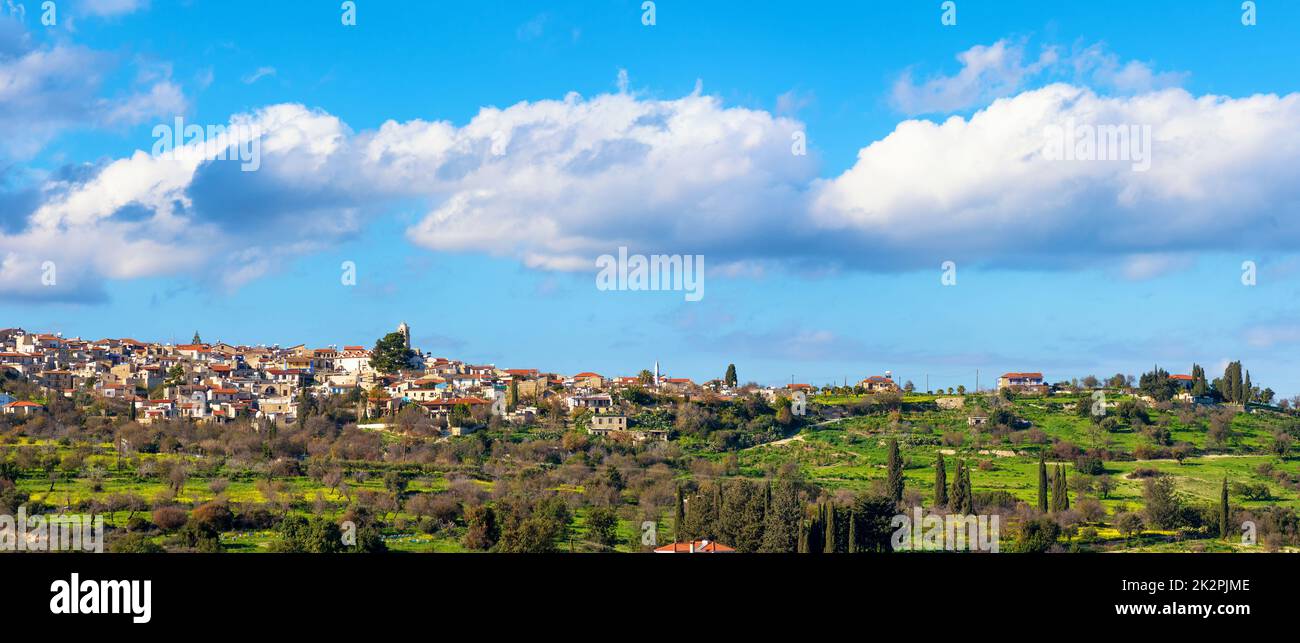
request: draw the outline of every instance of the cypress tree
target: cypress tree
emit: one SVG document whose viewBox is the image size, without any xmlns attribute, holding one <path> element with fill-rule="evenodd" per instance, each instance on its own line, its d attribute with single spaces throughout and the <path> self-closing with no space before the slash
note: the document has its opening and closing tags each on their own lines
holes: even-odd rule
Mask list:
<svg viewBox="0 0 1300 643">
<path fill-rule="evenodd" d="M 964 465 L 964 461 L 957 458 L 955 473 L 951 486 L 949 497 L 949 507 L 954 510 L 958 508 L 962 500 L 962 484 Z"/>
<path fill-rule="evenodd" d="M 968 465 L 963 467 L 963 474 L 962 488 L 963 496 L 959 513 L 963 515 L 974 514 L 973 492 L 973 488 L 970 477 L 972 468 Z"/>
<path fill-rule="evenodd" d="M 1063 510 L 1070 510 L 1070 502 L 1068 494 L 1068 480 L 1066 468 L 1063 463 L 1060 467 L 1062 499 Z"/>
<path fill-rule="evenodd" d="M 1059 464 L 1052 472 L 1051 490 L 1050 507 L 1050 511 L 1054 513 L 1061 511 L 1060 503 Z"/>
<path fill-rule="evenodd" d="M 1054 473 L 1052 487 L 1051 510 L 1053 513 L 1062 512 L 1068 509 L 1068 499 L 1063 465 L 1058 464 Z"/>
<path fill-rule="evenodd" d="M 1191 392 L 1192 396 L 1203 396 L 1207 394 L 1208 390 L 1208 383 L 1205 376 L 1205 372 L 1202 366 L 1194 364 L 1192 373 L 1194 380 Z"/>
<path fill-rule="evenodd" d="M 712 538 L 717 539 L 723 530 L 723 507 L 722 482 L 719 480 L 715 485 L 713 504 Z"/>
<path fill-rule="evenodd" d="M 889 440 L 887 491 L 895 503 L 901 502 L 903 496 L 904 486 L 903 468 L 897 440 L 896 438 Z"/>
<path fill-rule="evenodd" d="M 973 497 L 973 484 L 971 480 L 971 469 L 968 467 L 966 471 L 966 476 L 965 489 L 967 496 L 966 503 L 971 513 L 974 513 L 976 509 Z"/>
<path fill-rule="evenodd" d="M 943 455 L 939 454 L 937 458 L 936 465 L 934 488 L 934 505 L 936 509 L 948 506 L 948 494 L 945 465 Z"/>
<path fill-rule="evenodd" d="M 824 503 L 818 502 L 815 506 L 815 515 L 809 518 L 808 523 L 807 553 L 822 553 L 824 549 L 824 537 L 825 533 L 824 520 Z"/>
<path fill-rule="evenodd" d="M 800 499 L 796 485 L 792 481 L 784 480 L 779 482 L 771 490 L 771 507 L 765 511 L 762 551 L 769 553 L 786 553 L 798 551 L 805 509 Z"/>
<path fill-rule="evenodd" d="M 851 508 L 848 515 L 849 526 L 848 527 L 848 541 L 847 545 L 848 549 L 848 553 L 858 553 L 858 548 L 856 534 L 856 518 L 855 513 Z"/>
<path fill-rule="evenodd" d="M 1229 519 L 1229 505 L 1228 484 L 1225 476 L 1222 483 L 1219 523 L 1220 538 L 1228 539 Z"/>
<path fill-rule="evenodd" d="M 1048 509 L 1048 477 L 1043 454 L 1040 451 L 1040 457 L 1038 471 L 1038 510 L 1043 513 L 1046 513 Z"/>
<path fill-rule="evenodd" d="M 835 553 L 836 549 L 835 508 L 833 504 L 827 503 L 825 507 L 825 534 L 824 553 Z"/>
<path fill-rule="evenodd" d="M 688 539 L 685 538 L 685 507 L 683 490 L 680 484 L 677 486 L 674 531 L 675 542 L 684 542 Z"/>
</svg>

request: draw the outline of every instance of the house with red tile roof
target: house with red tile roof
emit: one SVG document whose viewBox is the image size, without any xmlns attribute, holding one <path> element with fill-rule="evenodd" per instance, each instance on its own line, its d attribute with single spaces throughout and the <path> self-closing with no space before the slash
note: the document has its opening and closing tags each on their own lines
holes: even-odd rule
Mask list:
<svg viewBox="0 0 1300 643">
<path fill-rule="evenodd" d="M 594 372 L 583 372 L 573 376 L 572 381 L 574 386 L 580 387 L 597 388 L 602 388 L 604 385 L 604 377 Z"/>
<path fill-rule="evenodd" d="M 15 401 L 0 407 L 5 415 L 14 415 L 29 416 L 33 414 L 45 411 L 47 407 L 38 403 L 27 401 Z"/>
<path fill-rule="evenodd" d="M 687 393 L 696 387 L 695 383 L 689 378 L 675 378 L 663 377 L 660 381 L 660 389 L 670 393 Z"/>
<path fill-rule="evenodd" d="M 1045 393 L 1047 389 L 1042 372 L 1007 372 L 998 378 L 998 390 L 1009 389 L 1015 391 Z"/>
<path fill-rule="evenodd" d="M 892 379 L 892 375 L 887 374 L 883 376 L 870 376 L 859 382 L 858 386 L 871 393 L 882 392 L 895 392 L 899 390 L 899 386 Z"/>
</svg>

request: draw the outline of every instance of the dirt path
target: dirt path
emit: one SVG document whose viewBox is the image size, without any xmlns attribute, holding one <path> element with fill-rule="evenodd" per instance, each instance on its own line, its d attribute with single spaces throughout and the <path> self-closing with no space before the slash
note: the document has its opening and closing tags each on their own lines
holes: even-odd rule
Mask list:
<svg viewBox="0 0 1300 643">
<path fill-rule="evenodd" d="M 815 428 L 841 421 L 848 418 L 836 418 L 814 424 L 807 427 L 799 433 L 793 436 L 775 441 L 752 446 L 743 450 L 747 450 L 770 446 L 779 446 L 802 441 L 805 439 L 805 431 L 810 428 Z"/>
<path fill-rule="evenodd" d="M 791 437 L 767 443 L 756 445 L 750 448 L 758 448 L 768 446 L 779 446 L 798 441 L 803 441 L 805 437 L 802 432 Z"/>
</svg>

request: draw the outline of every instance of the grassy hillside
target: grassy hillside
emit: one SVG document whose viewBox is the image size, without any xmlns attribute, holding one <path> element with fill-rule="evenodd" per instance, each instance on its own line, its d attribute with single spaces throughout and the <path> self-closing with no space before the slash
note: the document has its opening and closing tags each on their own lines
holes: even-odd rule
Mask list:
<svg viewBox="0 0 1300 643">
<path fill-rule="evenodd" d="M 906 396 L 899 411 L 851 417 L 809 428 L 788 440 L 743 450 L 738 458 L 743 473 L 758 476 L 793 462 L 807 479 L 828 489 L 869 490 L 885 482 L 888 439 L 897 438 L 904 460 L 909 504 L 929 505 L 933 497 L 936 458 L 943 455 L 950 480 L 958 458 L 972 465 L 971 481 L 976 492 L 1005 492 L 1033 506 L 1037 500 L 1039 454 L 1053 467 L 1058 462 L 1066 467 L 1073 503 L 1084 497 L 1097 499 L 1109 514 L 1142 509 L 1144 480 L 1156 476 L 1171 476 L 1180 496 L 1188 505 L 1217 505 L 1225 477 L 1232 488 L 1230 504 L 1236 509 L 1277 507 L 1300 508 L 1300 459 L 1274 453 L 1275 434 L 1296 432 L 1297 419 L 1283 414 L 1263 412 L 1253 414 L 1173 405 L 1144 405 L 1148 423 L 1124 422 L 1107 430 L 1075 409 L 1080 399 L 1074 396 L 1022 397 L 1006 403 L 987 396 L 965 396 L 960 409 L 939 409 L 933 396 Z M 998 408 L 1011 412 L 1016 421 L 1000 427 L 968 425 L 969 416 L 990 416 Z M 815 398 L 813 403 L 848 407 L 860 401 L 850 396 Z M 1101 462 L 1096 472 L 1080 474 L 1076 462 L 1095 454 Z M 1210 433 L 1216 417 L 1231 428 L 1226 439 L 1216 440 Z M 1108 395 L 1110 406 L 1133 401 L 1129 396 Z M 1104 534 L 1109 518 L 1095 522 Z M 1107 477 L 1110 488 L 1103 490 L 1100 478 Z"/>
</svg>

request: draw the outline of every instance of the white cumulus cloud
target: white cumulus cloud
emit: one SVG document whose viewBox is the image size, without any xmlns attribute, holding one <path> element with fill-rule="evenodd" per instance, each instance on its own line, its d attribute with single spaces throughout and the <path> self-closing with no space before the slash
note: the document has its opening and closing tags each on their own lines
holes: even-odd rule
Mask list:
<svg viewBox="0 0 1300 643">
<path fill-rule="evenodd" d="M 834 179 L 819 181 L 811 207 L 811 221 L 820 228 L 854 235 L 858 246 L 896 265 L 927 266 L 948 259 L 1048 267 L 1075 259 L 1245 248 L 1293 249 L 1300 236 L 1294 213 L 1300 194 L 1300 139 L 1290 134 L 1300 123 L 1300 95 L 1194 96 L 1178 88 L 1121 97 L 1101 96 L 1086 88 L 1057 84 L 998 100 L 969 118 L 951 117 L 941 122 L 910 120 L 900 123 L 889 135 L 862 149 L 854 166 Z M 1087 126 L 1150 127 L 1150 168 L 1136 172 L 1131 161 L 1053 160 L 1044 154 L 1050 132 Z M 1149 257 L 1134 263 L 1134 276 L 1165 262 Z"/>
<path fill-rule="evenodd" d="M 104 280 L 187 274 L 231 289 L 276 269 L 287 259 L 320 250 L 357 232 L 371 218 L 400 209 L 417 217 L 405 232 L 410 242 L 433 251 L 491 254 L 545 270 L 594 270 L 594 258 L 626 245 L 631 253 L 703 254 L 716 275 L 759 275 L 778 265 L 811 271 L 848 267 L 878 270 L 936 269 L 942 261 L 1042 269 L 1104 265 L 1133 280 L 1182 268 L 1202 251 L 1293 249 L 1300 238 L 1295 212 L 1300 196 L 1300 95 L 1196 96 L 1175 87 L 1109 95 L 1076 84 L 1058 83 L 995 100 L 969 117 L 904 120 L 882 139 L 866 143 L 848 170 L 819 179 L 816 157 L 794 154 L 791 146 L 804 124 L 763 110 L 733 107 L 698 91 L 676 99 L 654 99 L 627 92 L 483 108 L 463 125 L 441 120 L 390 121 L 358 133 L 330 113 L 293 104 L 275 105 L 231 119 L 260 131 L 260 169 L 243 173 L 238 163 L 205 158 L 163 159 L 145 151 L 40 184 L 32 211 L 17 223 L 0 220 L 0 292 L 41 298 L 39 266 L 50 258 L 79 286 L 68 291 L 83 298 Z M 1043 155 L 1048 131 L 1068 126 L 1135 125 L 1150 141 L 1149 167 L 1137 172 L 1130 160 L 1054 160 Z"/>
</svg>

